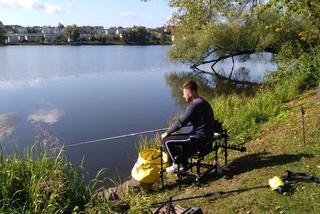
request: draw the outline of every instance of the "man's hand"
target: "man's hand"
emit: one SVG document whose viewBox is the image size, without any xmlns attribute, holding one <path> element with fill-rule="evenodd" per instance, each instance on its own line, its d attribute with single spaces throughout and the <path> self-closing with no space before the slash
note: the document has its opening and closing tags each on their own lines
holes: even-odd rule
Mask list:
<svg viewBox="0 0 320 214">
<path fill-rule="evenodd" d="M 163 132 L 165 133 L 161 134 L 161 139 L 163 139 L 168 136 L 168 133 L 167 132 Z"/>
</svg>

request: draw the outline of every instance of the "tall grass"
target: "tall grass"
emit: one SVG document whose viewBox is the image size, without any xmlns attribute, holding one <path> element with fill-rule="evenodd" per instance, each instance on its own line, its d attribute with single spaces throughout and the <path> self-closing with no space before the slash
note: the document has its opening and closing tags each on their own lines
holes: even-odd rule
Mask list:
<svg viewBox="0 0 320 214">
<path fill-rule="evenodd" d="M 123 185 L 118 185 L 122 194 L 122 200 L 113 203 L 103 196 L 99 198 L 94 192 L 98 184 L 104 183 L 105 179 L 101 180 L 104 169 L 97 172 L 96 176 L 91 182 L 86 183 L 84 176 L 83 160 L 78 168 L 72 166 L 65 158 L 63 152 L 63 148 L 55 153 L 42 147 L 39 149 L 27 149 L 19 156 L 17 151 L 10 155 L 5 156 L 0 146 L 0 213 L 116 213 L 132 213 L 149 211 L 151 202 L 146 196 L 144 191 L 138 193 L 134 192 Z M 146 139 L 140 150 L 148 147 Z M 101 188 L 102 192 L 106 189 Z"/>
<path fill-rule="evenodd" d="M 241 143 L 253 139 L 258 134 L 262 124 L 283 114 L 286 110 L 283 104 L 297 97 L 305 90 L 316 85 L 317 84 L 308 84 L 308 78 L 310 77 L 310 73 L 306 72 L 284 71 L 277 71 L 279 72 L 269 75 L 254 97 L 224 96 L 217 97 L 210 101 L 216 117 L 223 122 L 224 126 L 229 132 L 232 143 Z M 273 79 L 281 74 L 281 77 L 276 80 Z"/>
<path fill-rule="evenodd" d="M 11 155 L 5 157 L 0 146 L 0 213 L 69 213 L 83 211 L 90 206 L 94 206 L 94 202 L 91 189 L 85 182 L 83 171 L 83 167 L 75 168 L 63 158 L 63 152 L 61 151 L 56 155 L 50 153 L 44 150 L 40 152 L 36 152 L 26 149 L 21 156 L 16 151 Z"/>
<path fill-rule="evenodd" d="M 161 138 L 160 133 L 156 133 L 153 137 L 149 139 L 146 137 L 141 137 L 141 138 L 138 143 L 136 148 L 137 152 L 139 152 L 148 149 L 160 147 L 158 146 L 161 145 Z"/>
</svg>

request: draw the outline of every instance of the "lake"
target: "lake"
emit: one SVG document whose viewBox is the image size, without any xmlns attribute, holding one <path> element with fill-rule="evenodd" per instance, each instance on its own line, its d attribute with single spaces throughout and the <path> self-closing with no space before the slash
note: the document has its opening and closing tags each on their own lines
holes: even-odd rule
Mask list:
<svg viewBox="0 0 320 214">
<path fill-rule="evenodd" d="M 208 98 L 214 96 L 214 91 L 218 84 L 217 79 L 205 76 L 190 76 L 190 70 L 188 66 L 182 64 L 170 62 L 164 57 L 170 46 L 5 46 L 0 48 L 0 142 L 5 152 L 11 153 L 16 143 L 20 152 L 27 146 L 43 143 L 52 147 L 64 144 L 68 145 L 85 141 L 166 127 L 167 123 L 174 115 L 178 114 L 185 105 L 181 99 L 179 88 L 184 80 L 194 78 L 202 84 L 200 92 Z M 87 177 L 92 178 L 100 168 L 107 168 L 104 176 L 128 178 L 131 169 L 137 158 L 137 143 L 141 137 L 130 137 L 75 147 L 66 148 L 66 158 L 77 166 L 83 157 Z M 265 71 L 274 69 L 270 55 L 265 55 L 261 58 L 254 56 L 249 62 L 237 61 L 234 74 L 236 78 L 246 78 L 252 81 L 260 81 L 263 77 Z M 225 61 L 217 65 L 223 74 L 230 68 L 231 61 Z M 236 85 L 236 92 L 242 88 Z"/>
</svg>

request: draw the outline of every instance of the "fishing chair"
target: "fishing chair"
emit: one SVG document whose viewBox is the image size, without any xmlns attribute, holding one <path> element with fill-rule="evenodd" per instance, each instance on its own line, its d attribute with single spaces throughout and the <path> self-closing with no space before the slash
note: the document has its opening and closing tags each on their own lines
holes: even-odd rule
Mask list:
<svg viewBox="0 0 320 214">
<path fill-rule="evenodd" d="M 218 151 L 220 147 L 224 150 L 224 154 L 225 166 L 227 163 L 228 149 L 236 150 L 242 152 L 246 151 L 246 148 L 242 146 L 228 145 L 227 143 L 228 137 L 227 130 L 223 129 L 221 125 L 220 132 L 215 132 L 213 137 L 208 141 L 203 143 L 197 148 L 195 152 L 189 156 L 188 162 L 185 171 L 179 171 L 180 167 L 178 164 L 178 171 L 177 173 L 179 189 L 181 189 L 181 184 L 183 177 L 190 177 L 194 178 L 198 185 L 200 185 L 202 179 L 211 172 L 215 170 L 217 174 L 219 169 L 218 160 Z M 203 160 L 213 152 L 214 152 L 214 163 L 203 163 Z M 161 179 L 162 187 L 164 187 L 163 174 L 165 171 L 161 165 L 160 177 Z M 180 158 L 179 156 L 175 157 L 176 160 Z M 195 167 L 195 172 L 193 171 Z"/>
</svg>

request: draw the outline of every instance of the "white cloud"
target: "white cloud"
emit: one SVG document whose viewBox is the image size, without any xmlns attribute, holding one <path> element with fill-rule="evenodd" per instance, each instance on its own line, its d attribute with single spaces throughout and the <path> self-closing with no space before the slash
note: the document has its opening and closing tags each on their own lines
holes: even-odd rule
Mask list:
<svg viewBox="0 0 320 214">
<path fill-rule="evenodd" d="M 39 10 L 45 12 L 43 13 L 51 14 L 61 12 L 62 9 L 59 6 L 47 3 L 42 2 L 39 0 L 0 0 L 0 7 L 18 8 L 22 8 L 32 10 Z"/>
<path fill-rule="evenodd" d="M 48 109 L 40 109 L 33 114 L 29 115 L 28 120 L 31 123 L 40 123 L 40 122 L 49 124 L 51 125 L 59 121 L 64 114 L 64 111 L 61 110 L 56 108 L 50 108 Z"/>
<path fill-rule="evenodd" d="M 121 11 L 119 15 L 122 17 L 133 17 L 137 15 L 135 12 L 126 11 L 122 11 L 122 13 Z"/>
<path fill-rule="evenodd" d="M 65 2 L 65 4 L 67 7 L 71 7 L 71 2 L 67 0 Z"/>
</svg>

